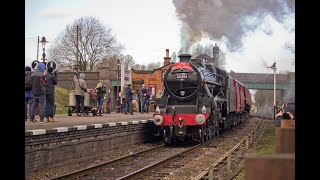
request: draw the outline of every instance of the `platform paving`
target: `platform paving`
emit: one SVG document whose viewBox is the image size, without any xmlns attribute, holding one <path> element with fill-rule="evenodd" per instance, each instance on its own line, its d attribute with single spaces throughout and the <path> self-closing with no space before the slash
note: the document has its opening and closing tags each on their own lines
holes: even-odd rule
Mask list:
<svg viewBox="0 0 320 180">
<path fill-rule="evenodd" d="M 148 114 L 144 113 L 145 114 L 142 114 L 135 112 L 134 115 L 125 115 L 122 113 L 118 113 L 112 112 L 109 114 L 104 114 L 101 116 L 93 116 L 90 114 L 86 117 L 77 116 L 73 115 L 74 116 L 69 116 L 66 114 L 60 114 L 55 116 L 55 118 L 56 122 L 39 123 L 39 119 L 37 122 L 30 122 L 29 119 L 25 123 L 25 131 L 39 129 L 44 129 L 46 130 L 61 127 L 72 127 L 76 126 L 79 128 L 84 125 L 92 125 L 99 126 L 100 124 L 111 123 L 126 122 L 144 120 L 152 119 L 152 113 Z"/>
</svg>

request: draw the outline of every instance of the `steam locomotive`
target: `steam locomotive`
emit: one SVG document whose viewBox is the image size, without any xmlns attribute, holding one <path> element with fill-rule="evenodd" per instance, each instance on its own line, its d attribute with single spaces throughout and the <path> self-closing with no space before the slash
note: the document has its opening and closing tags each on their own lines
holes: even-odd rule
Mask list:
<svg viewBox="0 0 320 180">
<path fill-rule="evenodd" d="M 164 142 L 168 144 L 177 141 L 183 141 L 190 139 L 203 142 L 212 138 L 239 124 L 248 118 L 251 106 L 251 98 L 249 90 L 241 83 L 213 64 L 202 59 L 191 59 L 191 54 L 180 54 L 180 62 L 173 64 L 166 72 L 164 78 L 164 88 L 160 98 L 155 98 L 155 112 L 153 116 L 154 123 L 157 127 L 158 131 L 158 136 L 162 136 Z"/>
</svg>

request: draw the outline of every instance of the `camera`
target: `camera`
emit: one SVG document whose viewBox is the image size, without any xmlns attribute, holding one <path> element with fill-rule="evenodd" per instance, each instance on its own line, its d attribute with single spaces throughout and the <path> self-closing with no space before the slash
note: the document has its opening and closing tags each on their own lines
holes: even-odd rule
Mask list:
<svg viewBox="0 0 320 180">
<path fill-rule="evenodd" d="M 283 119 L 291 119 L 290 114 L 287 112 L 286 112 L 282 114 Z"/>
</svg>

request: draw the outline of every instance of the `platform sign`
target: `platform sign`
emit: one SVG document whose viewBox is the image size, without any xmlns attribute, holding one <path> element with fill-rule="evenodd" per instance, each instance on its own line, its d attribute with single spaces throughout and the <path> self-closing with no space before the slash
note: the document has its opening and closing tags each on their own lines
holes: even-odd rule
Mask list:
<svg viewBox="0 0 320 180">
<path fill-rule="evenodd" d="M 47 62 L 46 67 L 47 70 L 49 68 L 47 67 L 52 67 L 53 68 L 53 72 L 57 67 L 57 66 L 56 62 L 52 61 L 48 61 L 50 62 Z"/>
<path fill-rule="evenodd" d="M 34 60 L 31 64 L 31 68 L 34 70 L 36 70 L 39 63 L 39 61 L 38 60 Z"/>
</svg>

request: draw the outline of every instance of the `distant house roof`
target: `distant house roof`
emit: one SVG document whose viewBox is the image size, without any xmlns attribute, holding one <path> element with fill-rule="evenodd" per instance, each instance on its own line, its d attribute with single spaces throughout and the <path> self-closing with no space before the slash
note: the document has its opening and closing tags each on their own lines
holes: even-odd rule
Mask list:
<svg viewBox="0 0 320 180">
<path fill-rule="evenodd" d="M 168 64 L 163 66 L 156 69 L 150 70 L 136 70 L 132 69 L 133 72 L 141 74 L 151 74 L 156 70 L 166 69 L 173 64 L 175 63 L 172 62 Z"/>
<path fill-rule="evenodd" d="M 196 58 L 204 59 L 208 62 L 214 62 L 214 59 L 208 55 L 204 53 L 201 54 L 195 57 Z"/>
</svg>

